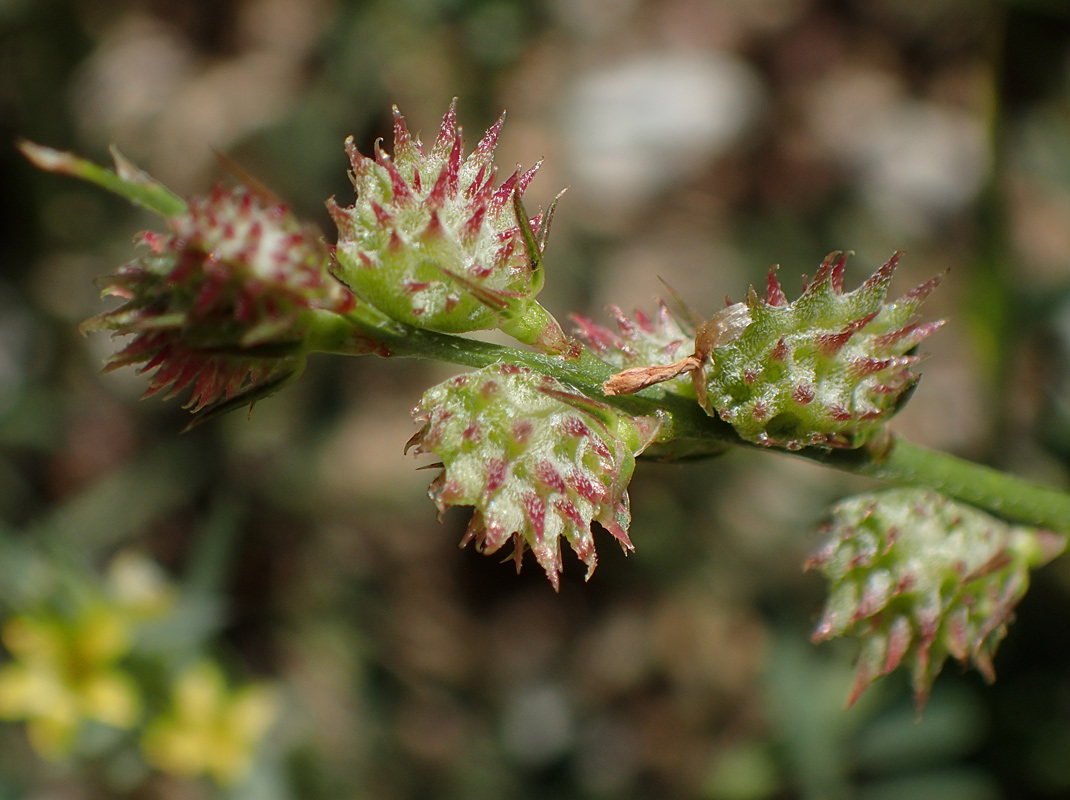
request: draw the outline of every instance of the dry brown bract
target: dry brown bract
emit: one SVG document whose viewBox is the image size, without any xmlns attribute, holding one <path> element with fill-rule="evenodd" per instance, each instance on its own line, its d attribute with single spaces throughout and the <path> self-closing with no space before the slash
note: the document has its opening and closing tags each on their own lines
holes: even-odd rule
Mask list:
<svg viewBox="0 0 1070 800">
<path fill-rule="evenodd" d="M 703 368 L 711 359 L 712 352 L 715 348 L 735 341 L 751 322 L 749 310 L 745 303 L 740 302 L 729 306 L 701 324 L 696 332 L 694 353 L 669 365 L 655 365 L 627 369 L 614 375 L 604 383 L 602 388 L 607 396 L 631 394 L 642 389 L 674 378 L 686 372 L 690 373 L 699 403 L 706 406 L 706 382 Z"/>
</svg>

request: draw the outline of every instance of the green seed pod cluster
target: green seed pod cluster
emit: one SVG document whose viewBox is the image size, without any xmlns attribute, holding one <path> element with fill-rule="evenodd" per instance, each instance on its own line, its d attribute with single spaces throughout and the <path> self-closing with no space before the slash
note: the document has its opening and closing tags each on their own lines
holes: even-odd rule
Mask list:
<svg viewBox="0 0 1070 800">
<path fill-rule="evenodd" d="M 912 354 L 918 344 L 942 325 L 942 321 L 919 323 L 911 321 L 921 302 L 939 281 L 933 279 L 893 302 L 885 302 L 888 286 L 899 258 L 897 253 L 855 291 L 843 290 L 844 255 L 834 252 L 825 260 L 798 300 L 788 303 L 773 271 L 769 273 L 767 295 L 761 298 L 752 287 L 745 301 L 752 321 L 736 339 L 713 349 L 707 375 L 707 412 L 731 424 L 743 439 L 763 445 L 791 449 L 813 446 L 848 448 L 858 447 L 902 406 L 918 379 L 913 368 L 922 357 Z"/>
<path fill-rule="evenodd" d="M 427 154 L 395 107 L 393 159 L 376 146 L 374 160 L 359 153 L 351 137 L 345 142 L 357 197 L 353 205 L 342 209 L 332 198 L 327 205 L 339 231 L 336 274 L 362 298 L 392 319 L 417 327 L 450 333 L 499 328 L 520 340 L 551 352 L 562 352 L 568 344 L 557 322 L 534 299 L 544 283 L 540 262 L 553 209 L 529 221 L 519 200 L 538 170 L 538 163 L 525 173 L 515 172 L 495 189 L 497 169 L 492 160 L 504 116 L 486 134 L 472 154 L 463 159 L 461 131 L 457 125 L 454 101 L 444 118 L 438 135 Z"/>
<path fill-rule="evenodd" d="M 835 507 L 825 531 L 828 543 L 808 561 L 808 568 L 820 571 L 830 584 L 828 601 L 812 638 L 819 642 L 846 635 L 858 640 L 860 648 L 851 703 L 875 680 L 902 665 L 910 668 L 917 705 L 924 705 L 933 682 L 948 657 L 976 667 L 989 682 L 994 679 L 992 658 L 1007 629 L 1014 608 L 1028 588 L 1030 569 L 1043 565 L 1064 549 L 1066 538 L 1049 532 L 1009 524 L 929 490 L 895 489 L 848 498 Z"/>
<path fill-rule="evenodd" d="M 419 453 L 432 453 L 439 458 L 444 469 L 431 485 L 429 493 L 441 513 L 451 506 L 472 506 L 475 510 L 462 543 L 473 541 L 481 551 L 492 554 L 512 540 L 518 571 L 525 548 L 530 548 L 556 590 L 562 568 L 560 541 L 567 542 L 592 574 L 597 560 L 590 524 L 597 521 L 616 538 L 625 550 L 634 549 L 627 533 L 630 517 L 627 489 L 638 455 L 655 435 L 659 421 L 648 417 L 631 417 L 611 407 L 574 392 L 557 380 L 522 367 L 500 364 L 454 378 L 427 391 L 412 414 L 423 427 L 408 444 Z"/>
</svg>

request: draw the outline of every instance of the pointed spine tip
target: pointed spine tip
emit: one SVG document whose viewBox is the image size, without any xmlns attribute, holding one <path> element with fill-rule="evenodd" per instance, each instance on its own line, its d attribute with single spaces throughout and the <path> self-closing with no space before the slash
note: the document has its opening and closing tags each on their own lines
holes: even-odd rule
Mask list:
<svg viewBox="0 0 1070 800">
<path fill-rule="evenodd" d="M 516 189 L 517 193 L 522 194 L 526 191 L 531 182 L 541 167 L 544 159 L 539 159 L 535 164 L 520 176 L 517 182 Z M 520 169 L 519 164 L 517 169 Z"/>
<path fill-rule="evenodd" d="M 849 253 L 844 251 L 836 260 L 831 269 L 830 278 L 833 290 L 837 294 L 843 294 L 843 278 L 846 263 Z"/>
<path fill-rule="evenodd" d="M 946 271 L 926 281 L 904 295 L 900 302 L 910 304 L 916 307 L 938 286 L 946 272 Z"/>
<path fill-rule="evenodd" d="M 515 171 L 493 192 L 490 203 L 490 209 L 492 217 L 496 217 L 502 210 L 513 195 L 519 177 L 519 173 Z"/>
<path fill-rule="evenodd" d="M 345 139 L 344 146 L 345 152 L 350 162 L 352 170 L 355 176 L 362 175 L 365 169 L 365 165 L 368 160 L 363 154 L 361 154 L 356 146 L 354 136 L 349 136 Z"/>
<path fill-rule="evenodd" d="M 834 251 L 823 259 L 811 282 L 808 285 L 804 275 L 804 293 L 811 293 L 815 292 L 819 289 L 827 282 L 834 283 L 832 276 L 836 269 L 839 268 L 842 276 L 842 266 L 845 260 L 842 251 Z"/>
<path fill-rule="evenodd" d="M 442 120 L 438 134 L 432 148 L 432 153 L 441 157 L 449 153 L 455 141 L 460 142 L 461 133 L 457 123 L 456 109 L 457 105 L 457 98 L 453 97 L 449 107 Z"/>
<path fill-rule="evenodd" d="M 409 185 L 392 159 L 382 151 L 377 142 L 376 147 L 376 155 L 378 163 L 386 169 L 390 178 L 393 201 L 398 204 L 407 204 L 415 201 L 415 197 Z"/>
<path fill-rule="evenodd" d="M 405 119 L 396 105 L 392 106 L 394 137 L 394 150 L 395 154 L 400 154 L 412 149 L 420 151 L 418 143 L 414 141 Z"/>
<path fill-rule="evenodd" d="M 449 172 L 449 165 L 447 164 L 441 170 L 426 198 L 426 203 L 433 209 L 441 208 L 445 203 L 448 196 L 451 179 Z"/>
<path fill-rule="evenodd" d="M 779 265 L 773 265 L 769 271 L 767 279 L 767 288 L 766 301 L 770 306 L 777 307 L 784 307 L 788 305 L 786 297 L 783 292 L 782 287 L 776 276 Z"/>
<path fill-rule="evenodd" d="M 496 123 L 489 128 L 477 146 L 474 156 L 478 159 L 488 163 L 492 160 L 499 136 L 505 120 L 506 115 L 504 110 Z"/>
<path fill-rule="evenodd" d="M 861 292 L 864 294 L 876 289 L 881 290 L 881 297 L 886 291 L 902 255 L 902 251 L 895 251 L 889 259 L 872 275 L 866 280 L 861 288 Z"/>
<path fill-rule="evenodd" d="M 459 190 L 459 178 L 462 161 L 462 144 L 459 137 L 454 140 L 444 171 L 448 179 L 447 189 L 450 197 L 456 197 Z"/>
</svg>

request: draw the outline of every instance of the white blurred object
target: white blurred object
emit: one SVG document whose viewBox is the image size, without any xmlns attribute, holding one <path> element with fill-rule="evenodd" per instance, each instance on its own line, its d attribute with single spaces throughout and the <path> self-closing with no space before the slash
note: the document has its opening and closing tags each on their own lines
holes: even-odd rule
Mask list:
<svg viewBox="0 0 1070 800">
<path fill-rule="evenodd" d="M 882 224 L 889 232 L 922 235 L 948 216 L 960 212 L 977 197 L 992 167 L 982 115 L 905 96 L 905 89 L 890 75 L 877 71 L 855 70 L 831 77 L 815 90 L 815 98 L 811 105 L 811 128 L 831 159 L 855 171 L 861 193 Z"/>
<path fill-rule="evenodd" d="M 736 58 L 716 52 L 695 53 L 660 53 L 636 57 L 617 65 L 582 74 L 564 98 L 564 136 L 572 173 L 576 176 L 574 189 L 585 202 L 578 204 L 595 212 L 625 212 L 705 166 L 739 139 L 757 121 L 764 97 L 763 85 L 754 70 Z"/>
<path fill-rule="evenodd" d="M 562 27 L 575 33 L 588 36 L 601 36 L 625 23 L 635 12 L 639 6 L 639 0 L 550 0 L 549 8 Z"/>
<path fill-rule="evenodd" d="M 964 112 L 923 102 L 905 102 L 866 126 L 868 135 L 859 144 L 855 155 L 862 172 L 862 187 L 869 203 L 886 222 L 911 233 L 925 232 L 935 220 L 960 211 L 975 199 L 986 179 L 990 166 L 985 134 L 981 120 Z"/>
<path fill-rule="evenodd" d="M 161 23 L 136 12 L 120 17 L 79 69 L 72 86 L 72 106 L 83 133 L 103 142 L 125 137 L 133 139 L 147 135 L 153 118 L 172 101 L 196 70 L 196 57 L 185 40 Z"/>
<path fill-rule="evenodd" d="M 517 761 L 529 766 L 539 766 L 548 763 L 566 751 L 574 739 L 574 721 L 570 704 L 562 688 L 554 685 L 544 685 L 519 690 L 507 701 L 503 710 L 502 731 L 502 746 Z"/>
<path fill-rule="evenodd" d="M 320 34 L 330 19 L 328 0 L 245 0 L 239 4 L 237 50 L 221 58 L 199 53 L 182 33 L 136 9 L 120 15 L 81 67 L 73 86 L 73 107 L 82 133 L 102 143 L 113 142 L 157 178 L 182 194 L 203 183 L 218 163 L 214 150 L 224 151 L 252 131 L 286 116 L 302 89 L 308 57 L 318 45 Z"/>
</svg>

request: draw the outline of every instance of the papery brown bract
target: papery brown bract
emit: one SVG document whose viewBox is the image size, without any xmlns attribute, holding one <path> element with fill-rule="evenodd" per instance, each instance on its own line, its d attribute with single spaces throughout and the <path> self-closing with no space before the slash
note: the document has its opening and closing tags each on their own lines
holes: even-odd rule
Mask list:
<svg viewBox="0 0 1070 800">
<path fill-rule="evenodd" d="M 622 370 L 653 365 L 671 364 L 692 353 L 694 349 L 695 328 L 678 319 L 663 302 L 659 302 L 653 318 L 637 308 L 630 318 L 617 305 L 608 308 L 616 321 L 617 332 L 602 326 L 579 314 L 572 315 L 578 336 L 595 355 L 610 365 Z M 686 393 L 691 391 L 691 382 L 685 377 L 671 379 L 664 383 L 673 391 Z"/>
</svg>

